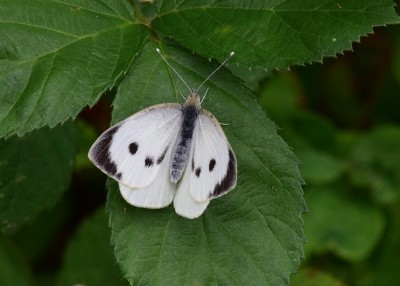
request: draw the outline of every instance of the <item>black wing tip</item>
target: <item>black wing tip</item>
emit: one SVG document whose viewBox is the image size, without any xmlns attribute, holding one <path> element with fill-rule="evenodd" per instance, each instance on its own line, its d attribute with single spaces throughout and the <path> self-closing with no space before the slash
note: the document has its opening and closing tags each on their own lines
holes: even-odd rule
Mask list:
<svg viewBox="0 0 400 286">
<path fill-rule="evenodd" d="M 216 185 L 213 192 L 209 194 L 209 199 L 210 199 L 221 196 L 226 193 L 233 189 L 236 185 L 237 179 L 237 166 L 235 154 L 233 153 L 232 149 L 229 149 L 229 161 L 228 163 L 226 175 L 224 177 L 221 181 L 221 182 Z"/>
<path fill-rule="evenodd" d="M 110 147 L 112 143 L 113 138 L 115 134 L 119 129 L 120 125 L 116 125 L 105 131 L 96 141 L 89 150 L 88 157 L 93 163 L 97 167 L 106 174 L 117 180 L 120 180 L 122 176 L 122 173 L 118 172 L 117 166 L 111 157 L 110 152 Z"/>
</svg>

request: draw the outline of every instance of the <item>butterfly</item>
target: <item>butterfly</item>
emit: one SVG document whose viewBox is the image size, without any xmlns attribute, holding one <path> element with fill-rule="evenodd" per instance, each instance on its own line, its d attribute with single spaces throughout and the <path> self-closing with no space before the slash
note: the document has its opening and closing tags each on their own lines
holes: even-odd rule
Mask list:
<svg viewBox="0 0 400 286">
<path fill-rule="evenodd" d="M 89 159 L 103 172 L 117 181 L 122 196 L 129 204 L 139 207 L 156 209 L 165 207 L 173 203 L 176 213 L 186 218 L 192 219 L 200 216 L 205 210 L 211 200 L 227 193 L 235 187 L 237 178 L 237 163 L 235 155 L 217 119 L 208 111 L 201 108 L 201 103 L 207 94 L 208 88 L 202 100 L 197 92 L 205 82 L 233 56 L 233 52 L 196 90 L 191 88 L 168 62 L 158 48 L 157 50 L 161 57 L 167 64 L 179 77 L 189 89 L 190 93 L 183 104 L 173 103 L 165 103 L 151 106 L 136 113 L 108 129 L 98 138 L 89 150 Z"/>
</svg>

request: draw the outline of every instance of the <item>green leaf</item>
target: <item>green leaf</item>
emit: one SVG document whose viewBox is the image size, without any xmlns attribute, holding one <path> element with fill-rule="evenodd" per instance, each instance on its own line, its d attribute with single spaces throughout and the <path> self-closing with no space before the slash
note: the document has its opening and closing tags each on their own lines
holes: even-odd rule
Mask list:
<svg viewBox="0 0 400 286">
<path fill-rule="evenodd" d="M 300 167 L 303 177 L 308 184 L 324 184 L 333 182 L 339 178 L 343 173 L 345 169 L 344 163 L 336 157 L 336 154 L 332 154 L 336 147 L 335 132 L 334 128 L 331 123 L 319 115 L 301 110 L 296 103 L 296 96 L 300 93 L 297 81 L 292 74 L 286 73 L 280 73 L 279 75 L 270 80 L 262 92 L 261 91 L 260 102 L 262 106 L 273 119 L 277 121 L 282 129 L 280 132 L 284 138 L 293 147 L 302 163 Z"/>
<path fill-rule="evenodd" d="M 302 163 L 300 167 L 301 172 L 305 181 L 309 184 L 313 185 L 319 184 L 319 185 L 331 183 L 339 179 L 339 177 L 343 174 L 345 169 L 345 165 L 342 161 L 331 155 L 326 152 L 322 152 L 312 148 L 304 148 L 296 150 L 299 158 Z"/>
<path fill-rule="evenodd" d="M 298 111 L 291 119 L 291 126 L 292 132 L 296 133 L 297 137 L 302 138 L 293 142 L 289 141 L 293 147 L 301 147 L 305 146 L 322 151 L 334 154 L 336 147 L 336 131 L 332 123 L 320 115 L 316 113 L 308 111 Z"/>
<path fill-rule="evenodd" d="M 256 92 L 260 89 L 260 84 L 265 78 L 274 76 L 272 75 L 274 74 L 270 71 L 266 71 L 265 69 L 259 68 L 251 68 L 243 67 L 236 65 L 227 65 L 227 66 L 234 76 L 240 78 L 244 83 L 251 91 Z"/>
<path fill-rule="evenodd" d="M 21 138 L 14 137 L 10 138 L 6 141 L 0 140 L 0 226 L 2 232 L 10 232 L 14 231 L 21 225 L 31 220 L 42 210 L 53 206 L 60 198 L 64 190 L 68 187 L 73 167 L 73 162 L 76 151 L 76 139 L 75 129 L 73 125 L 69 123 L 51 130 L 47 128 L 38 130 Z"/>
<path fill-rule="evenodd" d="M 400 193 L 399 184 L 400 186 L 400 151 L 399 147 L 400 137 L 400 129 L 396 126 L 381 126 L 365 136 L 355 147 L 352 159 L 352 180 L 357 186 L 369 188 L 377 202 L 386 204 L 391 203 L 399 199 Z"/>
<path fill-rule="evenodd" d="M 280 125 L 285 124 L 294 114 L 298 108 L 297 103 L 300 92 L 299 84 L 293 74 L 288 72 L 280 72 L 266 83 L 264 87 L 260 92 L 259 101 L 261 106 L 268 114 L 272 119 Z"/>
<path fill-rule="evenodd" d="M 69 244 L 64 259 L 64 263 L 59 276 L 57 285 L 94 285 L 98 286 L 121 285 L 128 285 L 127 281 L 123 279 L 116 264 L 109 238 L 110 234 L 110 230 L 107 225 L 107 217 L 103 208 L 101 208 L 81 225 L 77 233 L 72 239 Z"/>
<path fill-rule="evenodd" d="M 352 130 L 340 130 L 336 133 L 337 145 L 337 153 L 341 155 L 340 156 L 341 158 L 345 158 L 347 161 L 351 157 L 354 151 L 354 148 L 358 143 L 360 139 L 363 135 L 360 133 L 356 131 Z"/>
<path fill-rule="evenodd" d="M 0 285 L 9 286 L 23 286 L 34 285 L 32 279 L 30 271 L 18 250 L 7 238 L 0 235 Z"/>
<path fill-rule="evenodd" d="M 66 229 L 70 229 L 65 225 L 71 225 L 71 221 L 75 219 L 74 215 L 76 211 L 75 205 L 71 206 L 71 200 L 65 199 L 65 195 L 53 208 L 42 211 L 32 222 L 21 227 L 15 235 L 13 235 L 13 241 L 17 244 L 20 251 L 24 254 L 24 258 L 29 261 L 30 264 L 34 265 L 44 257 L 47 254 L 54 251 L 54 241 L 58 245 L 60 238 L 66 234 Z"/>
<path fill-rule="evenodd" d="M 302 181 L 298 169 L 298 161 L 288 147 L 277 134 L 275 125 L 265 117 L 252 94 L 223 68 L 205 85 L 211 89 L 202 106 L 210 111 L 222 122 L 230 123 L 224 130 L 236 154 L 238 163 L 238 183 L 235 189 L 221 198 L 212 201 L 203 215 L 199 219 L 189 220 L 178 216 L 171 207 L 159 210 L 150 210 L 133 207 L 124 202 L 114 181 L 110 186 L 107 207 L 109 212 L 116 257 L 126 278 L 134 285 L 288 285 L 290 273 L 297 271 L 302 255 L 303 236 L 301 213 L 306 209 L 301 190 Z M 134 62 L 135 70 L 128 73 L 121 85 L 114 102 L 113 123 L 118 121 L 151 104 L 181 100 L 179 92 L 189 93 L 186 86 L 171 72 L 157 54 L 153 44 L 148 44 Z M 170 62 L 190 85 L 196 87 L 213 71 L 216 65 L 195 56 L 189 52 L 172 46 L 166 46 L 162 49 Z"/>
<path fill-rule="evenodd" d="M 106 89 L 114 85 L 115 81 L 127 70 L 132 60 L 141 47 L 145 30 L 142 25 L 134 23 L 134 13 L 128 1 L 118 0 L 83 1 L 71 0 L 56 1 L 36 0 L 2 0 L 0 6 L 0 137 L 7 136 L 16 133 L 21 136 L 27 132 L 45 125 L 53 126 L 77 115 L 85 106 L 94 104 Z"/>
<path fill-rule="evenodd" d="M 357 262 L 361 261 L 371 254 L 382 235 L 384 229 L 385 221 L 383 215 L 377 208 L 370 204 L 357 201 L 348 196 L 343 195 L 338 188 L 328 187 L 324 188 L 320 187 L 317 189 L 309 190 L 307 197 L 309 212 L 304 218 L 306 227 L 305 230 L 308 242 L 305 246 L 306 254 L 317 253 L 324 253 L 328 251 L 332 251 L 338 256 L 348 261 Z"/>
<path fill-rule="evenodd" d="M 285 1 L 277 0 L 272 1 L 194 0 L 190 1 L 155 1 L 157 14 L 152 23 L 152 27 L 163 34 L 176 40 L 186 47 L 206 57 L 224 58 L 229 52 L 233 51 L 237 53 L 236 61 L 246 66 L 259 66 L 267 68 L 284 68 L 294 64 L 301 64 L 312 61 L 321 61 L 322 57 L 333 56 L 345 50 L 352 49 L 352 41 L 358 41 L 362 35 L 373 32 L 372 27 L 392 23 L 399 23 L 400 19 L 393 8 L 394 4 L 392 0 L 379 0 L 345 1 L 323 0 L 303 1 L 289 0 Z"/>
</svg>

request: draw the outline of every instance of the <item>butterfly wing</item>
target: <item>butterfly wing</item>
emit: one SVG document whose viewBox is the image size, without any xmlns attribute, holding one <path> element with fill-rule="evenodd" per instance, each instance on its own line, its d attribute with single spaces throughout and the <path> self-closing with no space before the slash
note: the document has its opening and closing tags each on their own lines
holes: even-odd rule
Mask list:
<svg viewBox="0 0 400 286">
<path fill-rule="evenodd" d="M 133 189 L 126 186 L 121 183 L 119 183 L 120 192 L 124 199 L 130 204 L 139 207 L 151 208 L 153 209 L 162 208 L 168 206 L 172 201 L 175 195 L 176 189 L 176 184 L 170 183 L 170 165 L 169 163 L 171 159 L 172 149 L 173 148 L 169 148 L 166 153 L 164 158 L 165 162 L 161 167 L 155 179 L 149 186 L 139 189 Z"/>
<path fill-rule="evenodd" d="M 188 164 L 190 168 L 187 173 L 190 177 L 191 183 L 191 187 L 190 192 L 194 199 L 199 202 L 203 202 L 220 196 L 228 192 L 235 187 L 237 176 L 237 167 L 235 155 L 222 129 L 217 121 L 210 112 L 202 109 L 194 132 L 194 138 L 191 161 Z"/>
<path fill-rule="evenodd" d="M 89 158 L 97 167 L 109 176 L 113 178 L 123 185 L 129 188 L 143 188 L 147 187 L 155 180 L 163 165 L 169 166 L 170 159 L 165 156 L 170 153 L 174 145 L 179 132 L 182 119 L 181 109 L 181 105 L 177 104 L 159 104 L 142 110 L 107 130 L 98 138 L 89 151 Z"/>
<path fill-rule="evenodd" d="M 237 170 L 236 158 L 228 141 L 224 133 L 217 120 L 207 110 L 201 110 L 195 127 L 189 160 L 182 177 L 177 187 L 177 191 L 174 200 L 175 211 L 182 216 L 189 218 L 195 218 L 199 216 L 203 213 L 211 199 L 222 195 L 234 188 L 236 184 Z"/>
<path fill-rule="evenodd" d="M 196 201 L 190 193 L 190 189 L 192 188 L 191 181 L 189 176 L 185 176 L 185 172 L 179 184 L 175 196 L 173 200 L 174 204 L 175 212 L 180 215 L 187 218 L 192 219 L 199 217 L 203 213 L 207 207 L 210 201 L 200 202 Z"/>
</svg>

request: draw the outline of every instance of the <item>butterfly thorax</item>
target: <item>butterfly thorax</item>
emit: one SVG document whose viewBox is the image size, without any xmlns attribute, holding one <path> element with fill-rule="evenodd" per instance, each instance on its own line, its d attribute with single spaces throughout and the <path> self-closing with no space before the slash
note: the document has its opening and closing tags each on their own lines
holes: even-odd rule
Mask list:
<svg viewBox="0 0 400 286">
<path fill-rule="evenodd" d="M 172 155 L 171 165 L 170 172 L 170 179 L 172 183 L 177 183 L 180 179 L 187 164 L 189 158 L 193 133 L 197 120 L 200 110 L 200 98 L 196 92 L 192 91 L 191 94 L 183 105 L 181 110 L 183 115 L 182 123 L 179 135 L 176 142 Z"/>
</svg>

